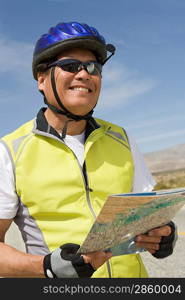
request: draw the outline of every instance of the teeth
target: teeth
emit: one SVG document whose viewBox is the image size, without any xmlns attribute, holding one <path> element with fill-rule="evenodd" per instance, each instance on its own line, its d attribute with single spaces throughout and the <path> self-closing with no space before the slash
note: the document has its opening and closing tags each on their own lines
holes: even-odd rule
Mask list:
<svg viewBox="0 0 185 300">
<path fill-rule="evenodd" d="M 71 89 L 73 90 L 80 91 L 84 91 L 89 92 L 89 89 L 81 87 L 75 87 Z"/>
</svg>

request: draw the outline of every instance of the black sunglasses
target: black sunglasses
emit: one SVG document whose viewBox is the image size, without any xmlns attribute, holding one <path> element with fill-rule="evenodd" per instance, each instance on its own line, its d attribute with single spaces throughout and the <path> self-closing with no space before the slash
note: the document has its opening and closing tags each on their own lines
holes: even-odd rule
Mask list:
<svg viewBox="0 0 185 300">
<path fill-rule="evenodd" d="M 54 66 L 57 66 L 61 68 L 62 70 L 73 73 L 76 73 L 84 69 L 91 75 L 100 75 L 102 71 L 102 65 L 96 61 L 92 61 L 82 62 L 78 60 L 72 59 L 65 59 L 63 60 L 59 60 L 48 65 L 47 67 L 50 68 Z"/>
</svg>

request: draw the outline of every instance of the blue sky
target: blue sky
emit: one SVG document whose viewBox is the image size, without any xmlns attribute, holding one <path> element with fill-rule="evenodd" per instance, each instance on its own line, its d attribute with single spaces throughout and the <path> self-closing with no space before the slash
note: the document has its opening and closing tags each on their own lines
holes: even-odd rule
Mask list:
<svg viewBox="0 0 185 300">
<path fill-rule="evenodd" d="M 77 21 L 86 23 L 97 28 L 104 37 L 108 43 L 113 43 L 117 50 L 115 55 L 104 67 L 102 92 L 95 112 L 95 116 L 114 122 L 124 127 L 135 137 L 140 149 L 143 153 L 171 147 L 185 142 L 185 16 L 185 0 L 117 0 L 113 1 L 101 0 L 34 0 L 30 1 L 22 0 L 13 1 L 7 0 L 0 0 L 0 111 L 0 136 L 8 133 L 27 121 L 35 117 L 36 113 L 43 104 L 42 96 L 37 90 L 37 84 L 32 76 L 31 67 L 33 50 L 36 40 L 52 26 L 60 22 Z"/>
</svg>

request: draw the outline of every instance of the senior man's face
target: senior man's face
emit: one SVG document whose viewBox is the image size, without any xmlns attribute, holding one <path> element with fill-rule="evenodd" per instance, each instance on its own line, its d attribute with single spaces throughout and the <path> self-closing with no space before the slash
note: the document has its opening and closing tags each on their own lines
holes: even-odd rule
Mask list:
<svg viewBox="0 0 185 300">
<path fill-rule="evenodd" d="M 56 66 L 55 73 L 55 78 L 57 90 L 59 96 L 62 102 L 67 109 L 73 113 L 79 115 L 83 115 L 87 113 L 92 110 L 96 103 L 97 103 L 101 87 L 101 74 L 92 75 L 83 69 L 76 73 L 67 72 Z M 68 59 L 76 59 L 83 62 L 92 61 L 96 61 L 94 54 L 90 51 L 84 49 L 74 48 L 75 49 L 68 50 L 62 53 L 58 58 L 59 60 Z M 44 81 L 42 80 L 39 88 L 43 90 L 47 99 L 49 103 L 59 107 L 52 90 L 51 86 L 50 77 L 50 73 L 47 73 Z"/>
</svg>

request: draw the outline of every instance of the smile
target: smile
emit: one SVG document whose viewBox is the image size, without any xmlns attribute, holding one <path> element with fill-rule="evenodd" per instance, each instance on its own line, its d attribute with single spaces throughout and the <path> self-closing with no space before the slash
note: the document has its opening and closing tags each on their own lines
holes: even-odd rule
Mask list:
<svg viewBox="0 0 185 300">
<path fill-rule="evenodd" d="M 72 87 L 68 89 L 70 89 L 71 90 L 78 91 L 89 92 L 87 93 L 92 92 L 92 90 L 88 88 L 82 87 Z"/>
</svg>

